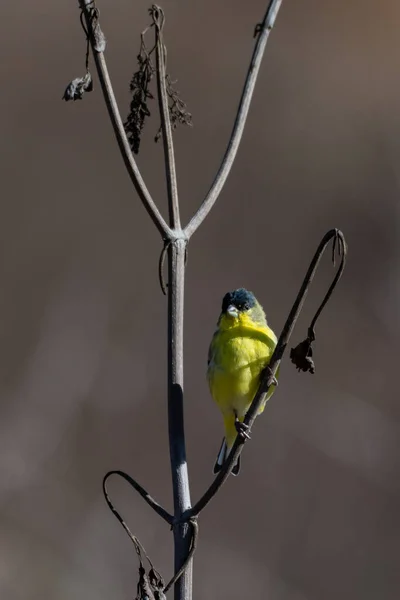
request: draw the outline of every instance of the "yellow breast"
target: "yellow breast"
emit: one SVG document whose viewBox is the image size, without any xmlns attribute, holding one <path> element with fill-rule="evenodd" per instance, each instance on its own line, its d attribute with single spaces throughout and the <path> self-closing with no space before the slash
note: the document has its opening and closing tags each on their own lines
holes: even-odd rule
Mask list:
<svg viewBox="0 0 400 600">
<path fill-rule="evenodd" d="M 269 362 L 276 344 L 275 334 L 267 327 L 258 327 L 241 325 L 227 330 L 218 330 L 215 335 L 210 350 L 210 361 L 208 371 L 208 377 L 211 394 L 222 411 L 236 410 L 239 416 L 244 415 L 248 408 L 254 396 L 259 384 L 259 377 L 261 372 Z"/>
</svg>

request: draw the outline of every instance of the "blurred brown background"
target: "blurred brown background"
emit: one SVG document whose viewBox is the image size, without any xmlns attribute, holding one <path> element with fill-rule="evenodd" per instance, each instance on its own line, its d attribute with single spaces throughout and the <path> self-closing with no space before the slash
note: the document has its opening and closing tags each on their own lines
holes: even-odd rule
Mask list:
<svg viewBox="0 0 400 600">
<path fill-rule="evenodd" d="M 399 156 L 400 136 L 399 4 L 396 0 L 360 1 L 285 0 L 269 42 L 243 142 L 233 171 L 215 209 L 191 242 L 187 276 L 185 340 L 187 446 L 193 501 L 208 486 L 222 431 L 220 416 L 210 398 L 205 378 L 206 354 L 224 292 L 243 285 L 253 290 L 265 306 L 272 328 L 280 330 L 316 246 L 326 230 L 336 225 L 344 231 L 350 247 L 348 269 L 317 327 L 316 375 L 298 374 L 286 358 L 278 391 L 254 429 L 252 442 L 245 449 L 240 479 L 230 479 L 200 519 L 200 542 L 194 565 L 195 599 L 264 597 L 273 600 L 398 599 L 400 592 L 400 523 L 398 361 L 400 318 Z M 172 507 L 166 421 L 166 302 L 159 289 L 156 270 L 161 241 L 131 186 L 116 146 L 99 87 L 81 102 L 66 104 L 60 100 L 68 81 L 84 73 L 85 43 L 76 2 L 22 1 L 1 3 L 1 202 L 0 521 L 0 595 L 3 600 L 104 600 L 135 597 L 136 566 L 134 549 L 106 506 L 101 493 L 101 477 L 110 468 L 126 469 L 168 507 Z M 169 69 L 193 115 L 195 128 L 178 130 L 175 136 L 182 210 L 185 223 L 198 206 L 211 183 L 228 138 L 253 45 L 252 32 L 267 6 L 264 0 L 205 0 L 198 2 L 165 0 Z M 107 57 L 122 115 L 128 114 L 130 77 L 135 66 L 139 35 L 148 22 L 146 1 L 99 0 L 103 30 L 108 38 Z M 112 497 L 166 578 L 171 575 L 171 533 L 124 482 L 111 482 Z M 159 123 L 154 102 L 154 116 L 147 125 L 139 161 L 150 190 L 165 211 L 162 147 L 152 142 Z M 292 342 L 300 341 L 334 271 L 326 257 Z"/>
</svg>

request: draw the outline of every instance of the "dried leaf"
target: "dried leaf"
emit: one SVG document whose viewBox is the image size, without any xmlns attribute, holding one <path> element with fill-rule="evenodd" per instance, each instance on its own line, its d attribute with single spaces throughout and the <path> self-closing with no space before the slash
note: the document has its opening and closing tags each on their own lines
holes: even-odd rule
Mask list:
<svg viewBox="0 0 400 600">
<path fill-rule="evenodd" d="M 93 89 L 93 81 L 91 75 L 88 70 L 84 77 L 76 78 L 69 83 L 64 93 L 63 98 L 65 101 L 76 100 L 81 100 L 83 97 L 85 92 L 91 92 Z"/>
</svg>

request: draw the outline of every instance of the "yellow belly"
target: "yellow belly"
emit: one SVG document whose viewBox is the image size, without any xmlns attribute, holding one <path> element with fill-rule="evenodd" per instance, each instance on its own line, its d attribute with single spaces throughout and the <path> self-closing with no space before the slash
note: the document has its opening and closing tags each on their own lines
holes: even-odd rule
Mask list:
<svg viewBox="0 0 400 600">
<path fill-rule="evenodd" d="M 247 411 L 256 393 L 259 383 L 261 371 L 268 365 L 277 340 L 271 338 L 264 332 L 258 331 L 251 335 L 246 330 L 246 333 L 238 331 L 233 336 L 231 332 L 219 332 L 213 342 L 213 352 L 208 371 L 208 377 L 211 394 L 223 413 L 235 412 L 239 418 L 243 417 Z"/>
</svg>

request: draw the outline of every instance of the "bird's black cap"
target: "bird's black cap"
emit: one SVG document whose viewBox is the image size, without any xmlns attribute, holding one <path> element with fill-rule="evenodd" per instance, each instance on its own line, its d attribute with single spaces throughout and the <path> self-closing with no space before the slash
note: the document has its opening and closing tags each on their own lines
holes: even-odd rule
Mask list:
<svg viewBox="0 0 400 600">
<path fill-rule="evenodd" d="M 234 306 L 240 311 L 244 311 L 248 310 L 256 305 L 256 299 L 253 293 L 248 291 L 244 288 L 240 288 L 226 294 L 225 295 L 222 302 L 222 311 L 224 314 L 230 305 Z"/>
</svg>

